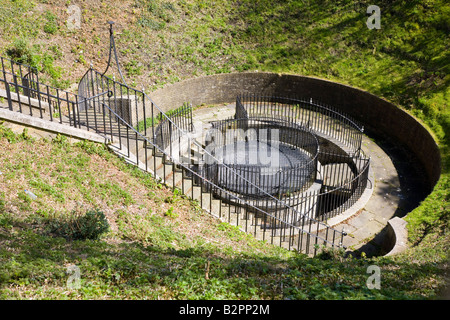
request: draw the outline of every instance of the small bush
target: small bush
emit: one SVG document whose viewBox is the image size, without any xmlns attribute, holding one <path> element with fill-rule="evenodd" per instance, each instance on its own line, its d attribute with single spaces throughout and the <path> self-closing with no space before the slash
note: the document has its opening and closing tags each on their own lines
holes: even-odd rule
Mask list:
<svg viewBox="0 0 450 320">
<path fill-rule="evenodd" d="M 101 235 L 109 230 L 109 224 L 103 212 L 99 210 L 89 210 L 83 215 L 78 211 L 74 211 L 70 214 L 68 216 L 51 219 L 49 223 L 49 232 L 54 235 L 66 238 L 68 240 L 82 240 L 89 239 L 94 240 L 98 239 Z"/>
<path fill-rule="evenodd" d="M 178 213 L 174 212 L 174 207 L 170 207 L 165 213 L 164 215 L 171 218 L 177 218 L 179 216 Z"/>
<path fill-rule="evenodd" d="M 27 40 L 23 38 L 16 38 L 11 46 L 6 50 L 6 54 L 13 60 L 17 62 L 27 64 L 33 67 L 37 67 L 37 61 L 35 54 L 28 44 Z"/>
<path fill-rule="evenodd" d="M 31 66 L 31 67 L 36 69 L 37 72 L 43 72 L 50 76 L 51 84 L 54 86 L 59 85 L 57 86 L 67 87 L 69 82 L 68 80 L 62 80 L 62 68 L 54 65 L 55 61 L 59 54 L 54 48 L 49 50 L 52 52 L 43 52 L 40 45 L 29 46 L 29 40 L 24 38 L 16 38 L 6 51 L 7 56 L 14 61 L 20 63 Z"/>
</svg>

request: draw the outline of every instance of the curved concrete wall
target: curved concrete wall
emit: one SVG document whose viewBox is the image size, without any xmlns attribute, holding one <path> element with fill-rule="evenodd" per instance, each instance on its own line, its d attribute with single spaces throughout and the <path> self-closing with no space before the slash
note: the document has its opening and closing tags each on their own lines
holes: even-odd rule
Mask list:
<svg viewBox="0 0 450 320">
<path fill-rule="evenodd" d="M 441 161 L 439 149 L 431 134 L 412 116 L 387 101 L 365 91 L 326 80 L 316 78 L 294 75 L 257 72 L 237 73 L 215 75 L 191 79 L 176 83 L 155 91 L 150 95 L 153 101 L 165 111 L 179 107 L 185 102 L 189 102 L 193 105 L 229 103 L 235 102 L 236 96 L 243 93 L 260 93 L 275 94 L 281 96 L 296 96 L 304 98 L 310 98 L 338 108 L 364 125 L 366 131 L 373 132 L 392 141 L 398 142 L 414 155 L 421 164 L 425 171 L 427 181 L 423 181 L 431 190 L 439 178 L 441 171 Z"/>
<path fill-rule="evenodd" d="M 406 250 L 408 246 L 407 245 L 408 242 L 407 237 L 408 236 L 406 226 L 407 222 L 398 217 L 394 217 L 388 221 L 386 235 L 382 244 L 382 249 L 386 252 L 385 256 L 390 256 L 398 254 Z"/>
</svg>

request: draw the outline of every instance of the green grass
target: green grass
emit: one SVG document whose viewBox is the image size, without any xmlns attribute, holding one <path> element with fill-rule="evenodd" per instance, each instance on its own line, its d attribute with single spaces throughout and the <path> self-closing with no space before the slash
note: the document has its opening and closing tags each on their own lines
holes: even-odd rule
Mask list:
<svg viewBox="0 0 450 320">
<path fill-rule="evenodd" d="M 427 244 L 397 257 L 361 258 L 344 258 L 341 253 L 324 251 L 315 258 L 288 251 L 258 240 L 230 225 L 216 220 L 201 210 L 196 202 L 188 200 L 178 189 L 171 191 L 160 185 L 149 175 L 117 158 L 102 145 L 86 142 L 70 144 L 62 136 L 52 141 L 25 139 L 27 134 L 15 134 L 0 124 L 0 137 L 3 167 L 0 182 L 0 299 L 264 299 L 424 299 L 436 297 L 444 282 L 445 242 L 426 238 Z M 88 211 L 103 212 L 109 227 L 100 224 L 97 233 L 77 221 Z M 369 289 L 366 283 L 369 275 L 366 269 L 371 265 L 380 266 L 382 278 L 380 289 Z M 80 268 L 80 289 L 68 287 L 70 264 Z M 23 188 L 28 188 L 39 197 L 34 201 L 25 195 Z M 83 234 L 96 240 L 80 238 L 77 230 L 85 230 Z M 113 174 L 116 182 L 109 182 Z"/>
<path fill-rule="evenodd" d="M 263 244 L 217 222 L 193 235 L 187 227 L 208 219 L 194 203 L 175 197 L 148 176 L 117 161 L 104 147 L 88 143 L 69 145 L 62 140 L 52 143 L 37 142 L 41 152 L 35 154 L 28 135 L 16 135 L 1 126 L 2 146 L 8 146 L 8 153 L 0 153 L 2 168 L 0 196 L 0 282 L 2 298 L 66 298 L 71 299 L 102 298 L 219 298 L 242 299 L 258 298 L 293 299 L 429 299 L 437 295 L 445 283 L 445 270 L 448 266 L 450 153 L 449 62 L 448 38 L 450 5 L 442 0 L 412 1 L 378 1 L 381 11 L 381 30 L 369 30 L 366 25 L 368 1 L 302 1 L 216 1 L 214 6 L 203 0 L 163 1 L 135 1 L 128 7 L 121 7 L 123 2 L 103 2 L 97 6 L 82 6 L 83 22 L 81 30 L 69 31 L 64 22 L 67 1 L 18 1 L 0 0 L 1 53 L 38 67 L 48 78 L 65 84 L 76 83 L 89 62 L 106 61 L 107 46 L 105 14 L 118 21 L 116 39 L 122 64 L 131 82 L 152 90 L 179 80 L 210 74 L 257 70 L 315 76 L 358 87 L 391 101 L 426 125 L 439 143 L 442 156 L 442 175 L 431 194 L 407 216 L 411 249 L 397 257 L 345 260 L 340 255 L 324 254 L 317 259 L 311 259 Z M 79 201 L 87 208 L 102 208 L 114 228 L 100 240 L 70 241 L 41 233 L 45 217 L 70 212 Z M 100 159 L 112 163 L 129 181 L 99 175 L 90 169 Z M 66 264 L 77 264 L 81 268 L 82 287 L 77 290 L 66 290 Z M 379 265 L 382 273 L 381 290 L 369 290 L 366 285 L 368 265 Z M 33 202 L 22 192 L 29 186 L 39 197 Z M 31 151 L 25 154 L 12 147 L 25 144 Z M 5 186 L 5 181 L 16 181 L 13 185 Z M 206 278 L 206 266 L 209 261 L 209 274 Z"/>
</svg>

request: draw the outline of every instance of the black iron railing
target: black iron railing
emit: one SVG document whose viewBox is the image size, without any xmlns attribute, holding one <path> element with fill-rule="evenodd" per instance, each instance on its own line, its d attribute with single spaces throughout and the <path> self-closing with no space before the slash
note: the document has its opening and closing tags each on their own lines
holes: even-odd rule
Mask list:
<svg viewBox="0 0 450 320">
<path fill-rule="evenodd" d="M 147 158 L 155 159 L 154 154 L 158 151 L 164 156 L 165 160 L 179 167 L 188 168 L 187 173 L 193 177 L 193 183 L 198 184 L 206 193 L 219 190 L 223 193 L 225 189 L 211 181 L 205 174 L 205 170 L 199 169 L 191 164 L 182 162 L 184 151 L 180 147 L 182 138 L 189 141 L 184 143 L 188 146 L 192 145 L 197 148 L 197 153 L 206 155 L 218 161 L 219 160 L 194 139 L 190 139 L 189 134 L 192 127 L 192 121 L 176 121 L 189 116 L 191 111 L 186 108 L 180 108 L 180 112 L 175 112 L 170 117 L 157 107 L 144 92 L 130 88 L 91 69 L 85 75 L 80 83 L 79 92 L 82 99 L 87 99 L 86 96 L 96 96 L 96 98 L 87 100 L 88 110 L 96 111 L 96 117 L 100 114 L 111 123 L 118 123 L 117 134 L 126 145 L 128 152 L 134 148 L 136 159 L 139 159 L 139 140 L 144 141 L 147 146 L 145 150 L 144 165 L 148 167 Z M 318 234 L 310 233 L 304 230 L 300 231 L 298 226 L 291 225 L 281 226 L 280 216 L 285 215 L 287 210 L 291 213 L 287 216 L 296 216 L 303 220 L 303 225 L 310 226 L 317 225 L 317 230 L 327 230 L 332 229 L 315 218 L 311 211 L 301 213 L 284 201 L 268 193 L 236 169 L 228 165 L 222 165 L 222 170 L 226 170 L 228 174 L 239 180 L 260 193 L 265 195 L 272 208 L 276 208 L 280 213 L 284 207 L 285 213 L 281 213 L 265 218 L 272 227 L 282 231 L 285 235 L 287 229 L 295 227 L 291 233 L 300 233 L 305 232 L 312 237 L 316 236 L 321 239 Z M 129 119 L 123 119 L 123 111 L 116 108 L 117 104 L 113 102 L 117 96 L 116 92 L 122 92 L 119 98 L 123 99 L 123 92 L 126 92 L 125 98 L 140 102 L 132 104 L 141 110 L 132 110 L 137 115 L 130 125 Z M 146 121 L 145 114 L 150 114 L 152 119 L 162 119 L 150 127 L 153 134 L 149 135 L 144 131 L 136 135 L 132 132 L 136 131 L 135 122 Z M 227 191 L 226 194 L 234 194 L 230 199 L 221 199 L 231 203 L 239 200 L 239 196 Z M 99 96 L 102 92 L 113 91 L 112 96 L 103 95 Z M 337 233 L 343 237 L 344 233 L 333 229 L 329 233 Z M 161 175 L 162 180 L 167 183 L 165 170 Z M 105 110 L 106 105 L 113 114 L 112 118 Z M 253 205 L 244 209 L 250 211 L 257 206 Z M 147 156 L 148 147 L 153 148 L 152 152 Z M 135 142 L 137 146 L 130 146 L 130 141 Z M 187 124 L 184 129 L 179 126 L 183 124 Z M 325 238 L 324 243 L 328 244 L 329 239 Z M 263 214 L 264 210 L 258 209 L 259 213 Z M 112 133 L 110 139 L 115 140 Z M 109 127 L 103 123 L 104 128 Z M 109 82 L 109 86 L 103 84 Z M 173 173 L 171 177 L 175 179 Z M 166 130 L 170 127 L 171 131 Z M 333 242 L 332 246 L 337 245 Z"/>
<path fill-rule="evenodd" d="M 361 197 L 366 189 L 369 179 L 370 159 L 364 156 L 354 155 L 339 155 L 326 153 L 321 155 L 323 159 L 331 159 L 328 165 L 322 166 L 322 170 L 320 177 L 322 180 L 322 187 L 317 199 L 318 204 L 317 215 L 323 221 L 341 214 L 352 207 Z"/>
<path fill-rule="evenodd" d="M 284 141 L 296 149 L 304 151 L 310 155 L 309 161 L 295 165 L 291 164 L 285 168 L 275 168 L 275 172 L 268 172 L 269 174 L 262 174 L 262 166 L 231 163 L 224 168 L 221 161 L 205 164 L 205 176 L 226 189 L 249 199 L 265 198 L 269 192 L 290 207 L 297 208 L 299 212 L 313 218 L 323 221 L 336 216 L 351 208 L 360 198 L 365 190 L 369 179 L 370 159 L 366 157 L 361 149 L 354 149 L 350 154 L 334 147 L 334 152 L 319 149 L 317 144 L 305 138 L 310 135 L 314 137 L 309 128 L 305 128 L 301 123 L 293 122 L 296 118 L 292 117 L 287 121 L 281 120 L 280 114 L 274 117 L 270 112 L 266 112 L 261 120 L 255 112 L 251 118 L 243 119 L 231 119 L 214 122 L 213 127 L 221 128 L 223 134 L 214 134 L 215 138 L 210 140 L 215 149 L 211 148 L 214 154 L 216 149 L 223 154 L 224 145 L 232 145 L 232 141 L 236 139 L 236 135 L 231 135 L 231 141 L 226 140 L 226 131 L 238 128 L 250 129 L 255 128 L 261 129 L 276 128 L 281 131 L 279 141 Z M 260 207 L 266 210 L 271 210 L 277 205 L 271 202 L 256 201 Z M 264 192 L 257 192 L 244 181 L 244 177 L 261 187 Z M 239 177 L 228 169 L 232 168 L 240 173 Z M 341 138 L 349 136 L 335 136 L 342 140 L 335 143 L 346 142 Z M 247 135 L 242 134 L 237 138 L 246 139 Z M 258 143 L 258 135 L 253 138 Z M 345 143 L 341 143 L 342 147 L 346 147 Z M 299 154 L 294 155 L 299 159 Z M 237 108 L 243 108 L 237 104 Z M 266 111 L 270 109 L 266 106 Z"/>
<path fill-rule="evenodd" d="M 7 58 L 0 57 L 1 67 L 0 88 L 0 96 L 7 99 L 8 109 L 11 111 L 15 111 L 44 119 L 61 123 L 66 123 L 77 128 L 78 120 L 78 98 L 75 94 L 44 84 L 39 81 L 38 73 L 36 69 L 20 63 L 15 62 Z"/>
<path fill-rule="evenodd" d="M 158 122 L 158 124 L 155 130 L 154 140 L 156 145 L 160 146 L 163 150 L 169 147 L 175 142 L 186 132 L 191 132 L 195 129 L 193 128 L 192 113 L 192 106 L 186 104 L 181 107 L 175 110 L 169 114 L 167 118 L 161 116 Z M 175 123 L 177 127 L 182 130 L 177 130 L 177 128 L 173 128 L 172 123 Z"/>
<path fill-rule="evenodd" d="M 262 233 L 262 237 L 271 242 L 279 241 L 279 246 L 288 241 L 288 247 L 307 253 L 315 252 L 318 245 L 342 247 L 345 233 L 332 228 L 320 221 L 324 218 L 316 216 L 318 211 L 327 209 L 330 213 L 329 206 L 320 206 L 317 201 L 326 196 L 336 202 L 349 203 L 355 199 L 367 176 L 368 164 L 365 168 L 355 164 L 349 165 L 353 173 L 352 179 L 341 185 L 330 185 L 330 189 L 319 191 L 307 191 L 299 198 L 300 190 L 287 189 L 285 193 L 272 194 L 253 181 L 245 171 L 226 164 L 222 164 L 221 169 L 229 177 L 239 180 L 249 188 L 262 197 L 255 199 L 244 199 L 234 190 L 228 190 L 220 183 L 213 182 L 198 165 L 182 161 L 184 152 L 190 152 L 191 146 L 195 147 L 198 153 L 211 157 L 216 161 L 220 160 L 200 143 L 189 136 L 193 128 L 192 119 L 192 109 L 187 106 L 168 116 L 143 92 L 109 78 L 92 68 L 86 72 L 79 84 L 78 95 L 40 83 L 36 70 L 2 57 L 2 76 L 0 80 L 8 109 L 51 121 L 55 121 L 85 130 L 92 130 L 118 143 L 120 149 L 127 149 L 128 157 L 135 156 L 135 164 L 154 172 L 162 165 L 164 171 L 160 176 L 163 182 L 168 183 L 170 178 L 174 187 L 176 173 L 181 168 L 181 183 L 184 184 L 186 179 L 192 181 L 191 197 L 194 197 L 194 187 L 199 187 L 202 191 L 221 195 L 220 203 L 237 205 L 219 206 L 217 215 L 226 221 L 238 224 L 247 232 Z M 312 164 L 316 165 L 317 158 L 314 139 L 306 143 L 304 138 L 302 147 L 310 157 L 303 165 L 306 169 L 302 178 L 310 184 L 312 175 L 317 176 L 317 171 Z M 289 128 L 293 126 L 294 121 L 290 121 L 282 130 L 288 138 L 293 133 Z M 213 213 L 213 197 L 211 196 L 208 204 L 201 204 L 207 210 Z M 343 195 L 345 190 L 351 190 L 352 195 L 345 200 L 334 200 Z M 251 221 L 246 219 L 244 228 L 239 219 L 251 216 Z M 294 145 L 303 139 L 290 139 L 289 144 Z M 157 154 L 162 155 L 163 163 L 159 165 Z M 180 148 L 183 139 L 187 149 Z M 170 167 L 171 175 L 166 172 L 166 166 Z M 253 125 L 251 121 L 246 121 L 246 126 Z M 341 210 L 342 205 L 332 210 Z"/>
<path fill-rule="evenodd" d="M 363 132 L 363 127 L 358 124 L 340 111 L 332 107 L 310 99 L 295 98 L 247 94 L 237 96 L 236 103 L 236 115 L 240 118 L 249 118 L 266 119 L 269 121 L 287 121 L 301 124 L 309 128 L 318 135 L 322 135 L 340 142 L 348 148 L 348 153 L 357 154 L 360 152 Z"/>
<path fill-rule="evenodd" d="M 314 196 L 317 202 L 316 218 L 323 221 L 336 216 L 351 208 L 360 198 L 366 188 L 369 178 L 370 158 L 366 157 L 361 149 L 363 131 L 363 127 L 346 115 L 334 108 L 313 100 L 291 97 L 281 97 L 264 95 L 247 94 L 236 97 L 236 114 L 251 120 L 266 121 L 272 123 L 282 121 L 308 128 L 320 138 L 325 138 L 327 147 L 320 150 L 318 157 L 320 168 L 318 177 L 323 185 L 320 189 L 313 192 Z M 337 146 L 328 150 L 330 141 Z"/>
<path fill-rule="evenodd" d="M 326 225 L 317 220 L 312 219 L 308 216 L 308 212 L 302 214 L 295 209 L 286 205 L 274 198 L 273 199 L 265 198 L 266 203 L 272 203 L 273 214 L 266 211 L 257 205 L 242 198 L 237 195 L 206 179 L 196 170 L 187 164 L 181 163 L 177 163 L 176 157 L 173 157 L 146 137 L 131 126 L 106 104 L 102 104 L 108 115 L 108 117 L 127 127 L 130 133 L 136 141 L 140 139 L 144 140 L 147 144 L 152 146 L 153 154 L 160 153 L 167 156 L 173 171 L 180 167 L 182 168 L 183 178 L 188 177 L 193 183 L 197 181 L 198 187 L 202 190 L 209 191 L 213 190 L 220 191 L 227 203 L 235 203 L 239 204 L 236 208 L 239 215 L 235 215 L 236 212 L 231 212 L 231 206 L 227 207 L 227 211 L 220 209 L 218 217 L 229 222 L 239 223 L 239 221 L 233 221 L 232 216 L 238 217 L 248 217 L 251 212 L 254 217 L 252 222 L 246 221 L 245 225 L 239 224 L 246 232 L 254 233 L 256 236 L 260 231 L 263 235 L 263 240 L 267 240 L 274 244 L 281 246 L 284 242 L 288 242 L 288 249 L 293 249 L 308 254 L 316 254 L 320 246 L 327 246 L 339 248 L 343 246 L 343 238 L 346 232 L 341 232 Z M 212 197 L 210 197 L 208 210 L 208 204 L 202 205 L 203 208 L 212 213 L 213 208 Z M 312 201 L 305 200 L 303 206 L 309 206 Z M 191 198 L 194 198 L 194 189 L 191 187 Z M 275 243 L 275 239 L 278 239 L 278 243 Z M 295 221 L 295 224 L 289 221 Z"/>
<path fill-rule="evenodd" d="M 266 197 L 266 193 L 279 197 L 285 194 L 292 194 L 309 188 L 316 179 L 319 145 L 316 137 L 307 129 L 285 122 L 273 122 L 260 121 L 253 119 L 232 119 L 214 122 L 205 139 L 205 148 L 211 150 L 211 152 L 219 162 L 209 156 L 205 156 L 205 177 L 210 180 L 234 192 L 254 199 Z M 245 181 L 252 181 L 251 185 Z"/>
</svg>

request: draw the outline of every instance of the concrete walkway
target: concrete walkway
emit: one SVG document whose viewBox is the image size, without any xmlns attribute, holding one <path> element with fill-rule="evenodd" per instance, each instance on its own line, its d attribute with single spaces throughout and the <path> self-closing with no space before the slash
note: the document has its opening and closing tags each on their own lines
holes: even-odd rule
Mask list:
<svg viewBox="0 0 450 320">
<path fill-rule="evenodd" d="M 381 248 L 381 238 L 379 242 L 367 243 L 370 241 L 385 228 L 389 220 L 394 217 L 397 210 L 401 196 L 400 182 L 396 168 L 388 155 L 376 143 L 366 136 L 363 135 L 362 148 L 366 155 L 371 156 L 371 164 L 372 178 L 371 182 L 372 186 L 368 185 L 372 190 L 371 196 L 361 209 L 356 212 L 352 217 L 347 220 L 340 223 L 334 227 L 343 228 L 348 234 L 345 241 L 345 245 L 351 250 L 355 250 L 359 249 L 369 255 L 375 254 Z"/>
</svg>

